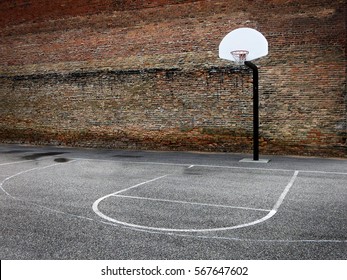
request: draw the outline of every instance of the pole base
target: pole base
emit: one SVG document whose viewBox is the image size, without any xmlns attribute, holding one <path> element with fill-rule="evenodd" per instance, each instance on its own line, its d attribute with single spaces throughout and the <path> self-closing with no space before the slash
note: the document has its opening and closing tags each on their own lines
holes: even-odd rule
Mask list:
<svg viewBox="0 0 347 280">
<path fill-rule="evenodd" d="M 268 163 L 272 160 L 268 159 L 264 159 L 254 160 L 251 158 L 245 158 L 243 159 L 242 159 L 238 162 L 243 162 L 247 163 L 251 162 L 252 163 Z"/>
</svg>

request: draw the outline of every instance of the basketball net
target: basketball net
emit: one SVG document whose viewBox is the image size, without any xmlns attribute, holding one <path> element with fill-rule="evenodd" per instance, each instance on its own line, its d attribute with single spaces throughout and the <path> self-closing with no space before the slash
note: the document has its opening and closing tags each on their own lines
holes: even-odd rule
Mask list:
<svg viewBox="0 0 347 280">
<path fill-rule="evenodd" d="M 243 65 L 247 58 L 248 53 L 250 52 L 246 50 L 234 50 L 236 51 L 231 51 L 231 53 L 234 59 L 235 59 L 235 63 L 238 65 Z"/>
</svg>

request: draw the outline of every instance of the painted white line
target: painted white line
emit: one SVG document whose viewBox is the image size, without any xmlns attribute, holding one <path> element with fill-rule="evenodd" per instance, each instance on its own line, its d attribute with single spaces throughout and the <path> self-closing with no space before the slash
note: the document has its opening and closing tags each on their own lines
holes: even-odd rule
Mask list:
<svg viewBox="0 0 347 280">
<path fill-rule="evenodd" d="M 284 172 L 293 172 L 296 170 L 292 169 L 283 169 L 265 168 L 247 167 L 235 166 L 213 165 L 207 165 L 183 163 L 173 163 L 165 162 L 135 161 L 125 161 L 102 159 L 94 159 L 78 158 L 74 158 L 75 160 L 86 161 L 93 161 L 106 162 L 123 163 L 132 164 L 153 165 L 175 166 L 184 167 L 188 167 L 188 168 L 197 167 L 218 168 L 232 169 L 247 170 L 273 171 Z M 347 175 L 347 173 L 342 173 L 343 175 Z"/>
<path fill-rule="evenodd" d="M 26 173 L 29 172 L 40 169 L 43 169 L 43 167 L 35 167 L 37 168 L 33 168 L 22 171 L 8 177 L 3 180 L 0 184 L 0 188 L 3 192 L 9 196 L 14 199 L 18 199 L 17 198 L 13 196 L 4 189 L 4 187 L 3 187 L 5 182 L 13 178 Z M 45 168 L 50 167 L 57 165 L 57 163 L 45 167 Z"/>
<path fill-rule="evenodd" d="M 181 233 L 170 233 L 154 231 L 151 231 L 139 229 L 132 229 L 141 232 L 145 232 L 154 234 L 158 234 L 175 236 L 188 238 L 211 239 L 219 240 L 234 241 L 240 242 L 261 243 L 347 243 L 347 240 L 327 239 L 322 240 L 306 239 L 257 239 L 243 238 L 223 236 L 200 235 L 193 235 Z M 103 223 L 114 226 L 118 226 L 117 225 L 109 222 L 103 222 Z"/>
<path fill-rule="evenodd" d="M 107 197 L 112 195 L 116 195 L 127 191 L 131 189 L 136 188 L 142 185 L 155 181 L 168 176 L 170 174 L 165 174 L 167 175 L 160 176 L 150 180 L 145 181 L 125 189 L 123 189 L 114 193 L 111 193 L 113 194 L 107 196 Z"/>
<path fill-rule="evenodd" d="M 328 174 L 343 175 L 347 175 L 347 171 L 346 173 L 342 172 L 326 171 L 307 170 L 303 170 L 285 169 L 265 168 L 259 168 L 243 167 L 227 166 L 209 165 L 196 165 L 194 166 L 205 167 L 215 168 L 238 169 L 253 170 L 270 171 L 274 171 L 293 172 L 298 171 L 301 173 L 315 173 Z"/>
<path fill-rule="evenodd" d="M 13 196 L 8 192 L 4 189 L 4 183 L 9 180 L 13 178 L 29 172 L 36 170 L 41 170 L 45 169 L 58 165 L 67 164 L 65 163 L 54 163 L 56 164 L 47 165 L 49 166 L 37 167 L 33 168 L 22 171 L 10 176 L 5 178 L 5 179 L 0 182 L 0 190 L 2 190 L 5 194 L 14 199 L 18 199 L 17 197 Z M 71 163 L 77 160 L 73 160 L 67 163 Z"/>
<path fill-rule="evenodd" d="M 273 210 L 276 211 L 278 210 L 283 201 L 290 189 L 293 185 L 299 173 L 299 171 L 295 171 L 294 174 L 284 190 L 280 196 L 278 200 L 275 205 L 274 204 Z"/>
<path fill-rule="evenodd" d="M 68 215 L 69 216 L 87 220 L 94 221 L 92 218 L 90 218 L 65 212 L 55 209 L 44 206 L 34 202 L 29 201 L 16 197 L 12 195 L 4 189 L 4 183 L 9 180 L 17 176 L 33 171 L 37 170 L 41 170 L 53 167 L 59 165 L 63 165 L 63 164 L 75 162 L 77 160 L 70 160 L 72 161 L 61 163 L 57 163 L 46 166 L 33 168 L 19 172 L 13 175 L 9 176 L 2 181 L 0 183 L 0 189 L 8 196 L 15 200 L 30 204 L 50 211 L 55 213 Z M 28 160 L 24 162 L 28 162 L 32 160 Z"/>
<path fill-rule="evenodd" d="M 83 216 L 78 215 L 66 212 L 51 208 L 35 203 L 30 202 L 28 203 L 33 204 L 39 207 L 50 211 L 55 213 L 67 215 L 72 217 L 86 220 L 93 221 L 95 221 L 91 218 L 90 218 Z M 26 202 L 25 200 L 24 202 Z"/>
<path fill-rule="evenodd" d="M 340 175 L 347 175 L 347 171 L 346 173 L 342 172 L 338 172 L 326 171 L 317 171 L 303 170 L 299 170 L 300 173 L 309 173 L 324 174 Z"/>
<path fill-rule="evenodd" d="M 98 208 L 98 204 L 103 200 L 116 194 L 123 192 L 127 190 L 150 182 L 156 180 L 166 177 L 167 175 L 155 178 L 155 179 L 147 181 L 124 190 L 114 193 L 105 196 L 100 198 L 94 202 L 92 207 L 94 212 L 102 218 L 111 222 L 131 228 L 147 230 L 152 231 L 175 232 L 209 232 L 230 230 L 242 228 L 252 226 L 263 222 L 269 219 L 274 216 L 277 212 L 285 197 L 289 191 L 298 175 L 299 171 L 295 171 L 289 182 L 286 186 L 284 190 L 275 204 L 272 210 L 265 216 L 260 219 L 251 222 L 233 226 L 217 228 L 193 229 L 187 229 L 189 228 L 184 229 L 166 228 L 145 226 L 129 223 L 117 220 L 106 215 L 101 212 Z"/>
<path fill-rule="evenodd" d="M 1 163 L 0 166 L 9 165 L 21 163 L 34 161 L 32 160 L 26 160 L 24 161 L 11 162 L 5 163 Z"/>
<path fill-rule="evenodd" d="M 173 163 L 165 162 L 133 161 L 127 161 L 111 160 L 80 158 L 74 158 L 75 160 L 88 161 L 112 162 L 119 163 L 141 164 L 156 165 L 179 166 L 191 168 L 189 167 L 196 167 L 219 168 L 231 169 L 250 170 L 270 171 L 285 172 L 294 172 L 297 170 L 296 169 L 269 168 L 253 167 L 230 166 L 220 165 L 211 165 L 193 164 L 185 163 L 187 164 Z M 347 172 L 324 171 L 312 170 L 305 170 L 297 169 L 301 173 L 309 173 L 328 174 L 343 175 L 347 175 Z"/>
<path fill-rule="evenodd" d="M 118 191 L 104 196 L 95 201 L 92 206 L 93 211 L 98 215 L 103 218 L 107 220 L 112 219 L 102 213 L 98 208 L 99 203 L 105 199 L 112 196 L 125 192 L 131 189 L 136 188 L 142 185 L 158 180 L 165 177 L 169 175 L 170 174 L 165 174 L 167 175 L 160 176 L 150 180 L 145 181 L 130 187 Z"/>
<path fill-rule="evenodd" d="M 240 209 L 245 210 L 262 211 L 266 212 L 270 212 L 272 210 L 266 209 L 255 208 L 243 207 L 234 206 L 215 204 L 204 203 L 192 202 L 176 200 L 159 199 L 144 197 L 133 196 L 119 195 L 112 195 L 115 197 L 144 200 L 152 201 L 165 202 L 169 203 L 186 204 L 195 205 L 212 207 L 225 208 Z"/>
</svg>

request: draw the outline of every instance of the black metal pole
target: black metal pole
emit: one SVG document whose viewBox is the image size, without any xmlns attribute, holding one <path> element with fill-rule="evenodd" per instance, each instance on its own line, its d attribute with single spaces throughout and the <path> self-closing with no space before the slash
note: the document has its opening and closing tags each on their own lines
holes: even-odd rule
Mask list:
<svg viewBox="0 0 347 280">
<path fill-rule="evenodd" d="M 246 61 L 243 63 L 247 66 L 252 69 L 253 75 L 253 160 L 258 161 L 259 159 L 259 102 L 258 81 L 258 70 L 257 66 L 249 61 Z"/>
</svg>

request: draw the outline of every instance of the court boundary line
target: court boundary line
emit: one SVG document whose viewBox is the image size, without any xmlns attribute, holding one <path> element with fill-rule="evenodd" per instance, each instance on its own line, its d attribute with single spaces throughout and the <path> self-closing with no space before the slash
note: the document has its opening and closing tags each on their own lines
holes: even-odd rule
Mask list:
<svg viewBox="0 0 347 280">
<path fill-rule="evenodd" d="M 10 162 L 4 163 L 0 163 L 0 166 L 10 165 L 15 164 L 27 162 L 31 162 L 35 160 L 25 160 L 23 161 Z"/>
<path fill-rule="evenodd" d="M 13 196 L 8 192 L 4 189 L 4 183 L 13 178 L 29 172 L 36 170 L 41 170 L 53 167 L 57 165 L 65 164 L 74 162 L 77 160 L 73 160 L 69 162 L 60 163 L 56 163 L 45 166 L 42 166 L 29 169 L 23 170 L 17 173 L 7 177 L 0 182 L 0 188 L 5 194 L 14 199 L 23 201 L 25 201 L 15 196 Z"/>
<path fill-rule="evenodd" d="M 97 161 L 106 162 L 125 163 L 138 164 L 159 165 L 178 166 L 187 167 L 187 169 L 194 167 L 220 168 L 233 169 L 257 170 L 264 171 L 292 172 L 298 171 L 301 173 L 314 173 L 343 175 L 347 175 L 347 172 L 326 171 L 314 170 L 293 169 L 277 168 L 279 169 L 273 168 L 252 167 L 240 166 L 215 165 L 209 165 L 190 163 L 179 163 L 161 162 L 139 161 L 126 161 L 107 159 L 103 159 L 81 158 L 76 158 L 71 159 L 82 161 Z"/>
</svg>

